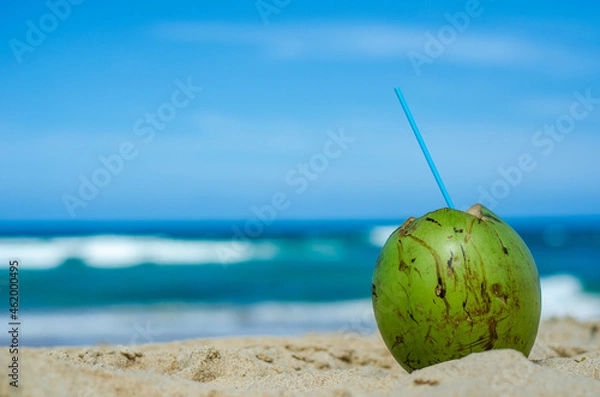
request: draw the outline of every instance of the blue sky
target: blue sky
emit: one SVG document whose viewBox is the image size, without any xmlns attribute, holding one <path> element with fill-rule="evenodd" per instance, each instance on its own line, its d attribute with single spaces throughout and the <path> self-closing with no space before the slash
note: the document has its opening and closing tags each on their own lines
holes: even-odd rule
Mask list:
<svg viewBox="0 0 600 397">
<path fill-rule="evenodd" d="M 459 209 L 482 200 L 501 215 L 600 214 L 600 134 L 600 26 L 596 23 L 600 7 L 593 2 L 552 4 L 546 2 L 442 1 L 433 4 L 350 1 L 263 1 L 262 16 L 254 1 L 208 2 L 174 0 L 157 4 L 131 1 L 124 5 L 88 0 L 67 9 L 38 2 L 9 2 L 0 18 L 0 219 L 220 219 L 256 217 L 254 209 L 279 201 L 277 218 L 393 218 L 422 214 L 445 205 L 394 95 L 393 86 L 401 86 L 452 197 Z M 58 9 L 61 18 L 53 16 L 51 8 Z M 343 131 L 347 143 L 338 144 Z M 416 67 L 415 59 L 427 61 Z"/>
</svg>

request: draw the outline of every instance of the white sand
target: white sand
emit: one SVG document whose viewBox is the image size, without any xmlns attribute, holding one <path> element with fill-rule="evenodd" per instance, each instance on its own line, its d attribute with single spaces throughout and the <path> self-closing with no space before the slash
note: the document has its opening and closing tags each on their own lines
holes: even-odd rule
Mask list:
<svg viewBox="0 0 600 397">
<path fill-rule="evenodd" d="M 429 396 L 600 396 L 600 321 L 581 323 L 568 319 L 546 321 L 542 325 L 535 346 L 528 360 L 517 351 L 503 350 L 474 354 L 462 359 L 440 364 L 408 374 L 395 362 L 377 335 L 335 334 L 320 334 L 294 338 L 278 338 L 270 337 L 197 340 L 125 347 L 121 346 L 102 346 L 73 348 L 23 349 L 20 353 L 20 378 L 18 391 L 11 387 L 6 374 L 0 385 L 0 395 L 77 397 L 134 396 L 343 396 L 378 395 Z M 0 361 L 7 364 L 10 358 L 6 348 L 0 354 Z"/>
</svg>

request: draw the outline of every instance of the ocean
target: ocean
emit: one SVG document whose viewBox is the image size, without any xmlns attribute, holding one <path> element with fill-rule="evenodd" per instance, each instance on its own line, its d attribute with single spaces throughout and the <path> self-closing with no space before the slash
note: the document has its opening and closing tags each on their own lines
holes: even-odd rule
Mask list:
<svg viewBox="0 0 600 397">
<path fill-rule="evenodd" d="M 8 323 L 8 261 L 17 259 L 19 263 L 19 320 L 21 324 L 20 344 L 28 346 L 49 346 L 111 343 L 116 344 L 134 344 L 184 339 L 248 335 L 295 335 L 311 332 L 373 332 L 376 328 L 371 308 L 371 276 L 378 253 L 388 236 L 402 221 L 280 221 L 270 225 L 242 222 L 149 221 L 91 222 L 20 222 L 0 225 L 0 257 L 6 260 L 6 275 L 0 275 L 1 293 L 5 295 L 6 309 L 4 318 Z M 600 318 L 600 217 L 557 217 L 551 218 L 507 219 L 527 243 L 536 261 L 542 282 L 542 317 L 570 316 L 580 319 Z"/>
</svg>

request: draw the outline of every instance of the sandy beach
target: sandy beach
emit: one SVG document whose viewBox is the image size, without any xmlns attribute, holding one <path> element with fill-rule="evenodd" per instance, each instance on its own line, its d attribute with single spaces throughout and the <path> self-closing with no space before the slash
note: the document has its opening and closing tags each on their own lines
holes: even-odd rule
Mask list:
<svg viewBox="0 0 600 397">
<path fill-rule="evenodd" d="M 535 346 L 528 359 L 516 351 L 502 350 L 473 354 L 462 359 L 440 364 L 408 374 L 391 357 L 378 334 L 311 334 L 300 337 L 264 337 L 212 339 L 130 346 L 107 346 L 25 349 L 20 350 L 20 374 L 18 391 L 5 380 L 0 385 L 0 395 L 86 397 L 109 396 L 331 396 L 394 395 L 420 396 L 431 395 L 475 396 L 479 395 L 558 396 L 600 396 L 600 321 L 582 323 L 569 318 L 547 320 L 542 323 Z M 10 362 L 8 352 L 3 350 L 0 356 L 3 363 Z"/>
</svg>

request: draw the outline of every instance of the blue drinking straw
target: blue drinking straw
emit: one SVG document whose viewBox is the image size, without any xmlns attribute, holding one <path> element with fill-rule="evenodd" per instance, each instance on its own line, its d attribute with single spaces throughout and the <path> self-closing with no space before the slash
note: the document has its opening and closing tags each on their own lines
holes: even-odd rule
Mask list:
<svg viewBox="0 0 600 397">
<path fill-rule="evenodd" d="M 430 154 L 419 130 L 408 107 L 400 88 L 396 87 L 395 92 L 401 104 L 405 114 L 413 131 L 418 142 L 430 168 L 442 193 L 449 208 L 455 209 L 454 205 L 447 191 Z"/>
</svg>

